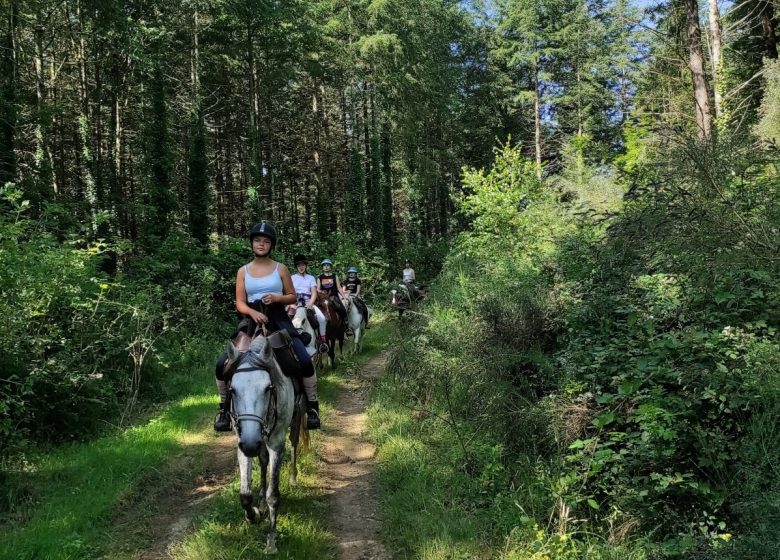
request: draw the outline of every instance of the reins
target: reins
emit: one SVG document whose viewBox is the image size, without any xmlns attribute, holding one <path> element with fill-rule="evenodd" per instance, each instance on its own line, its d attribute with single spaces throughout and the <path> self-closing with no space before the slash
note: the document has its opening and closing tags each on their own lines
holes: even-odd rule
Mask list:
<svg viewBox="0 0 780 560">
<path fill-rule="evenodd" d="M 277 391 L 272 375 L 268 372 L 270 381 L 271 379 L 269 401 L 265 420 L 257 415 L 249 413 L 236 415 L 233 410 L 233 402 L 231 398 L 231 405 L 229 414 L 237 430 L 240 432 L 240 428 L 239 421 L 244 420 L 254 421 L 259 423 L 264 438 L 268 439 L 277 426 L 278 413 L 277 406 Z M 245 371 L 261 371 L 257 367 L 240 367 L 234 370 L 234 373 Z M 265 323 L 260 323 L 259 326 L 264 337 L 268 339 L 268 331 Z M 256 330 L 251 340 L 254 340 L 258 335 Z"/>
</svg>

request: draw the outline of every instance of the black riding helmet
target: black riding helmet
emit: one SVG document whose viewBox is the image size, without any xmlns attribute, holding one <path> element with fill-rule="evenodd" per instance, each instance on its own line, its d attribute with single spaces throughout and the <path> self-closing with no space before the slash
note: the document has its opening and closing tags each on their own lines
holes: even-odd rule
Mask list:
<svg viewBox="0 0 780 560">
<path fill-rule="evenodd" d="M 297 254 L 299 255 L 295 255 L 293 261 L 295 266 L 302 263 L 304 264 L 308 264 L 307 262 L 307 258 L 303 255 Z"/>
<path fill-rule="evenodd" d="M 250 242 L 257 236 L 261 235 L 270 238 L 272 243 L 271 248 L 274 249 L 277 241 L 276 231 L 274 227 L 267 223 L 263 222 L 253 226 L 249 233 L 248 237 Z"/>
</svg>

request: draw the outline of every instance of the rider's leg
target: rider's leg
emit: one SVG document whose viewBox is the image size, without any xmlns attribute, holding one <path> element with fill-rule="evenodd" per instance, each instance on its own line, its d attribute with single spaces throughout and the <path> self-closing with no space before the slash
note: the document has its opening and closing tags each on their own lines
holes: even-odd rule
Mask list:
<svg viewBox="0 0 780 560">
<path fill-rule="evenodd" d="M 320 429 L 319 407 L 316 388 L 317 380 L 316 375 L 311 358 L 302 342 L 297 338 L 292 338 L 292 345 L 301 366 L 303 379 L 303 383 L 307 399 L 307 429 Z"/>
<path fill-rule="evenodd" d="M 313 305 L 313 309 L 319 326 L 319 335 L 320 349 L 319 349 L 321 353 L 327 352 L 326 334 L 326 330 L 327 326 L 325 317 L 321 310 L 317 307 Z"/>
<path fill-rule="evenodd" d="M 219 410 L 218 414 L 214 422 L 214 430 L 221 432 L 230 431 L 231 427 L 230 419 L 228 413 L 227 392 L 227 383 L 223 377 L 225 365 L 228 357 L 226 352 L 221 355 L 217 361 L 215 370 L 217 387 L 220 399 Z"/>
<path fill-rule="evenodd" d="M 368 308 L 366 304 L 363 300 L 358 298 L 354 301 L 358 304 L 360 312 L 363 317 L 366 329 L 368 329 L 369 313 Z"/>
</svg>

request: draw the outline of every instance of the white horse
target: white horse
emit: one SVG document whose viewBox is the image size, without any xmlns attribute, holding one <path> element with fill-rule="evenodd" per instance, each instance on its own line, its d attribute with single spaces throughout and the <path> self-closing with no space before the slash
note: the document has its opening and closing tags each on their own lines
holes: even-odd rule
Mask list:
<svg viewBox="0 0 780 560">
<path fill-rule="evenodd" d="M 259 336 L 252 341 L 249 351 L 242 353 L 231 342 L 228 346 L 228 357 L 237 365 L 230 384 L 231 398 L 231 414 L 238 441 L 238 460 L 240 471 L 240 501 L 249 522 L 257 521 L 268 509 L 270 526 L 265 553 L 271 554 L 276 552 L 277 518 L 280 501 L 279 482 L 280 472 L 285 449 L 285 436 L 290 426 L 291 455 L 290 464 L 290 482 L 295 483 L 297 476 L 297 445 L 302 435 L 305 448 L 307 435 L 305 431 L 305 406 L 301 398 L 296 399 L 292 380 L 282 373 L 274 358 L 271 346 L 265 337 Z M 260 503 L 253 507 L 252 482 L 252 466 L 254 457 L 260 458 Z M 266 481 L 269 464 L 270 468 L 270 481 Z"/>
<path fill-rule="evenodd" d="M 317 337 L 314 329 L 308 320 L 307 310 L 305 306 L 298 305 L 292 318 L 292 323 L 294 327 L 300 331 L 308 333 L 311 336 L 310 341 L 306 348 L 310 356 L 314 356 L 317 352 Z"/>
<path fill-rule="evenodd" d="M 362 349 L 362 339 L 364 332 L 365 325 L 363 316 L 354 301 L 355 296 L 351 294 L 349 297 L 350 304 L 348 307 L 348 311 L 347 316 L 348 324 L 353 333 L 353 346 L 352 353 L 359 353 Z M 367 307 L 370 318 L 371 313 L 371 309 Z"/>
</svg>

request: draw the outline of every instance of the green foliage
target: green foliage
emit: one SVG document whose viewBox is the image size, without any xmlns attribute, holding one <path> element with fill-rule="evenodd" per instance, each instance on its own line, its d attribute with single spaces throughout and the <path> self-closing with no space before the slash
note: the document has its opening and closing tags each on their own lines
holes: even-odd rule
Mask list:
<svg viewBox="0 0 780 560">
<path fill-rule="evenodd" d="M 6 187 L 5 201 L 13 210 L 0 217 L 0 265 L 5 272 L 0 281 L 2 321 L 0 325 L 0 339 L 7 350 L 0 359 L 0 367 L 6 388 L 0 396 L 0 432 L 9 444 L 3 447 L 4 455 L 24 449 L 30 441 L 56 441 L 81 437 L 103 427 L 110 417 L 115 424 L 126 421 L 139 391 L 148 400 L 158 400 L 180 374 L 175 367 L 188 354 L 188 341 L 215 335 L 233 302 L 232 273 L 229 287 L 223 279 L 226 270 L 234 271 L 245 257 L 222 248 L 207 258 L 187 236 L 168 236 L 155 256 L 134 257 L 128 247 L 112 247 L 124 264 L 123 271 L 111 278 L 101 271 L 109 247 L 73 239 L 60 243 L 24 216 L 29 205 L 19 191 Z"/>
<path fill-rule="evenodd" d="M 780 61 L 767 59 L 765 63 L 765 79 L 764 96 L 763 101 L 759 109 L 760 118 L 755 131 L 758 137 L 765 142 L 774 144 L 776 146 L 780 145 L 780 100 Z"/>
<path fill-rule="evenodd" d="M 208 188 L 208 163 L 206 149 L 206 132 L 203 111 L 199 108 L 191 127 L 191 144 L 189 152 L 188 171 L 188 208 L 189 230 L 194 239 L 201 243 L 205 248 L 208 244 L 209 232 L 209 200 L 210 194 Z"/>
<path fill-rule="evenodd" d="M 156 62 L 149 83 L 149 97 L 144 134 L 145 138 L 145 204 L 143 225 L 146 247 L 150 249 L 165 238 L 170 229 L 172 212 L 176 206 L 176 201 L 171 188 L 172 159 L 168 117 L 167 100 L 165 82 L 161 62 Z"/>
<path fill-rule="evenodd" d="M 778 540 L 776 526 L 758 521 L 763 511 L 774 520 L 778 483 L 776 469 L 766 469 L 775 458 L 776 423 L 767 419 L 778 414 L 780 355 L 777 237 L 768 234 L 780 228 L 778 182 L 736 138 L 722 138 L 719 146 L 683 145 L 665 155 L 676 165 L 651 164 L 635 147 L 622 164 L 633 193 L 621 215 L 604 222 L 604 215 L 620 207 L 616 185 L 605 199 L 589 196 L 597 173 L 574 153 L 570 170 L 555 180 L 563 196 L 535 180 L 534 168 L 511 147 L 502 148 L 491 171 L 466 171 L 460 207 L 473 226 L 461 236 L 431 291 L 431 300 L 409 326 L 392 367 L 399 400 L 427 413 L 419 433 L 446 433 L 449 443 L 438 444 L 456 455 L 430 461 L 438 468 L 448 464 L 467 475 L 442 492 L 461 496 L 460 508 L 491 519 L 491 540 L 521 558 L 535 550 L 556 557 L 599 557 L 600 551 L 585 552 L 592 543 L 573 534 L 601 534 L 610 542 L 627 543 L 626 554 L 712 558 L 767 553 Z"/>
<path fill-rule="evenodd" d="M 356 238 L 365 234 L 365 178 L 363 168 L 363 161 L 361 155 L 358 151 L 357 146 L 353 146 L 350 152 L 349 169 L 349 173 L 347 181 L 347 187 L 344 219 L 347 233 Z"/>
</svg>

